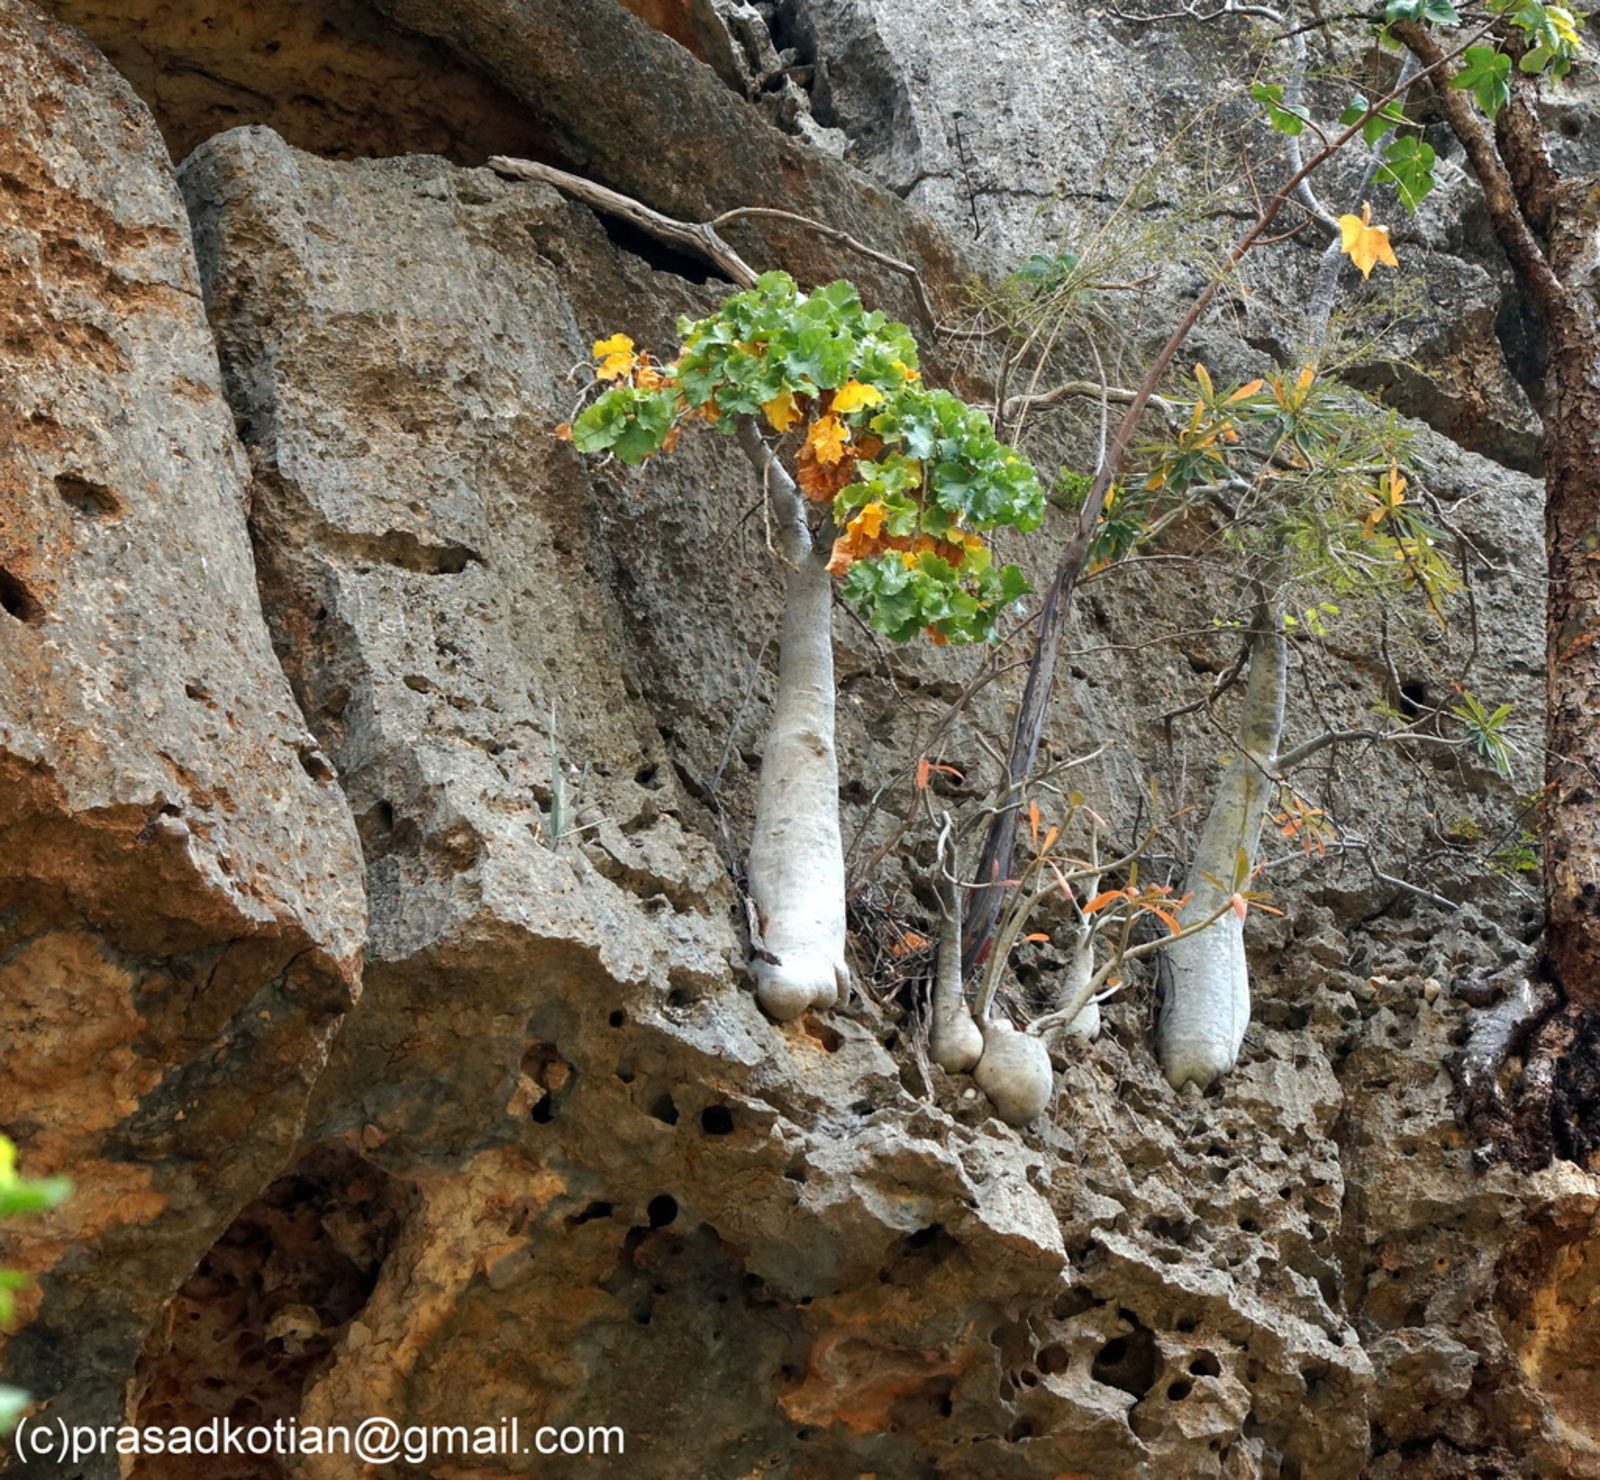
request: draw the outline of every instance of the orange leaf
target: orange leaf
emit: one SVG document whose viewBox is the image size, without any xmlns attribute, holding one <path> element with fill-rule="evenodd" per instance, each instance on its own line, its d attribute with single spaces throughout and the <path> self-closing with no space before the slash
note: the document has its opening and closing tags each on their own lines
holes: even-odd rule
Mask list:
<svg viewBox="0 0 1600 1480">
<path fill-rule="evenodd" d="M 925 790 L 931 777 L 932 765 L 927 758 L 923 757 L 918 759 L 915 784 L 918 790 Z"/>
<path fill-rule="evenodd" d="M 572 425 L 568 422 L 563 422 L 555 427 L 555 436 L 559 439 L 569 441 L 572 439 Z"/>
<path fill-rule="evenodd" d="M 1040 853 L 1048 853 L 1059 836 L 1059 828 L 1053 825 L 1047 832 L 1040 848 Z"/>
<path fill-rule="evenodd" d="M 1230 907 L 1235 915 L 1242 921 L 1246 918 L 1248 911 L 1248 905 L 1246 901 L 1241 895 L 1235 894 L 1230 903 Z"/>
<path fill-rule="evenodd" d="M 1083 906 L 1081 912 L 1085 915 L 1094 914 L 1115 900 L 1126 897 L 1124 891 L 1112 890 L 1103 892 Z"/>
<path fill-rule="evenodd" d="M 892 938 L 885 941 L 886 948 L 891 956 L 897 959 L 922 951 L 928 946 L 929 942 L 926 938 L 910 930 L 901 930 L 897 938 Z"/>
<path fill-rule="evenodd" d="M 1023 937 L 1024 942 L 1048 942 L 1050 939 L 1049 935 L 1044 933 L 1032 933 Z"/>
<path fill-rule="evenodd" d="M 869 539 L 874 539 L 881 533 L 888 511 L 882 503 L 872 502 L 864 506 L 848 523 L 847 533 L 861 535 Z"/>
<path fill-rule="evenodd" d="M 1069 884 L 1059 867 L 1052 860 L 1049 865 L 1066 899 L 1071 902 L 1074 897 Z"/>
<path fill-rule="evenodd" d="M 807 433 L 805 445 L 812 450 L 818 463 L 825 465 L 834 464 L 842 459 L 851 436 L 848 427 L 836 417 L 830 414 L 822 417 L 812 424 Z"/>
<path fill-rule="evenodd" d="M 1034 842 L 1037 843 L 1040 823 L 1040 812 L 1036 803 L 1029 801 L 1028 812 L 1031 836 Z"/>
<path fill-rule="evenodd" d="M 1149 906 L 1149 912 L 1154 914 L 1165 923 L 1171 934 L 1177 937 L 1181 932 L 1181 928 L 1177 919 L 1171 914 L 1164 910 L 1154 906 Z"/>
</svg>

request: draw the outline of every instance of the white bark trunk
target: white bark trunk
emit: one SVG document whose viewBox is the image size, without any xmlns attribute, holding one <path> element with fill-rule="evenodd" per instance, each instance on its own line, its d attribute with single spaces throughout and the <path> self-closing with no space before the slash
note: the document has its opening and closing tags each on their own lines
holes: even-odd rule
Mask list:
<svg viewBox="0 0 1600 1480">
<path fill-rule="evenodd" d="M 984 1048 L 983 1036 L 967 1005 L 961 967 L 962 892 L 958 885 L 942 882 L 944 896 L 940 939 L 932 995 L 929 1049 L 932 1060 L 947 1073 L 968 1073 L 978 1063 Z"/>
<path fill-rule="evenodd" d="M 1093 933 L 1085 926 L 1073 948 L 1072 956 L 1062 976 L 1055 998 L 1053 1011 L 1064 1012 L 1088 991 L 1094 975 Z M 1088 1044 L 1097 1040 L 1101 1031 L 1101 1016 L 1099 1004 L 1090 997 L 1071 1020 L 1059 1030 L 1061 1036 Z"/>
<path fill-rule="evenodd" d="M 1185 887 L 1194 896 L 1185 909 L 1186 918 L 1202 919 L 1216 912 L 1232 894 L 1237 860 L 1242 849 L 1253 867 L 1265 814 L 1274 790 L 1274 762 L 1281 732 L 1285 693 L 1286 644 L 1275 602 L 1265 596 L 1257 605 L 1239 747 L 1225 771 L 1199 843 Z M 1209 928 L 1172 942 L 1159 954 L 1164 1001 L 1157 1037 L 1158 1054 L 1164 1074 L 1175 1089 L 1192 1082 L 1203 1090 L 1235 1065 L 1250 1015 L 1249 985 L 1243 942 L 1243 921 L 1230 911 Z"/>
<path fill-rule="evenodd" d="M 832 579 L 826 571 L 827 552 L 813 548 L 798 490 L 772 459 L 754 426 L 746 422 L 739 433 L 746 450 L 768 481 L 787 569 L 775 709 L 763 753 L 747 881 L 759 928 L 750 967 L 761 1006 L 780 1022 L 832 1005 L 850 984 L 845 959 L 845 876 L 838 806 L 838 785 L 834 730 L 835 692 L 831 638 Z"/>
</svg>

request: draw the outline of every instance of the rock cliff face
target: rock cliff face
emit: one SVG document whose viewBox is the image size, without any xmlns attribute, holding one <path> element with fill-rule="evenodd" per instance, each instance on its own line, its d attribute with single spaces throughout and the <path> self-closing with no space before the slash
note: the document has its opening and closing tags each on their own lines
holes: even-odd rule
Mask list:
<svg viewBox="0 0 1600 1480">
<path fill-rule="evenodd" d="M 1599 1180 L 1567 1165 L 1529 1176 L 1483 1162 L 1458 1126 L 1447 1063 L 1538 925 L 1508 880 L 1458 871 L 1448 913 L 1353 860 L 1285 866 L 1284 917 L 1252 936 L 1259 1000 L 1241 1068 L 1207 1099 L 1173 1095 L 1150 1057 L 1146 986 L 1109 1005 L 1107 1036 L 1066 1064 L 1053 1117 L 1019 1134 L 919 1055 L 905 974 L 839 1011 L 776 1028 L 740 983 L 743 926 L 733 876 L 770 689 L 777 584 L 748 473 L 711 434 L 635 474 L 589 466 L 555 436 L 592 340 L 618 328 L 659 349 L 727 289 L 701 264 L 479 164 L 487 153 L 539 152 L 689 218 L 748 204 L 801 209 L 920 267 L 951 312 L 966 272 L 1060 245 L 1076 197 L 1125 192 L 1157 155 L 1162 116 L 1243 38 L 1208 32 L 1179 46 L 1091 13 L 1008 0 L 940 15 L 905 0 L 632 6 L 597 0 L 399 0 L 327 11 L 59 5 L 98 45 L 20 0 L 2 0 L 0 450 L 0 995 L 6 1075 L 0 1117 L 30 1173 L 69 1171 L 80 1189 L 63 1209 L 7 1232 L 7 1260 L 36 1274 L 4 1372 L 68 1424 L 266 1422 L 622 1426 L 627 1457 L 571 1461 L 585 1472 L 671 1476 L 1600 1475 Z M 1086 589 L 1049 745 L 1062 756 L 1116 741 L 1080 784 L 1127 829 L 1148 776 L 1181 806 L 1200 802 L 1222 740 L 1158 723 L 1232 654 L 1206 631 L 1227 590 L 1154 569 Z M 1419 429 L 1432 485 L 1475 545 L 1483 687 L 1538 711 L 1538 488 L 1530 479 Z M 912 763 L 983 655 L 887 651 L 840 614 L 841 779 L 859 864 L 906 802 L 873 794 Z M 1532 776 L 1368 757 L 1333 776 L 1340 804 L 1386 842 L 1512 829 Z M 981 394 L 984 368 L 938 338 L 900 276 L 788 221 L 745 223 L 740 249 L 812 281 L 846 273 L 928 339 L 934 366 Z M 1390 696 L 1378 644 L 1357 632 L 1297 661 L 1307 710 L 1337 723 Z M 864 960 L 896 920 L 925 928 L 907 863 L 891 852 L 859 896 L 854 922 Z M 349 1458 L 129 1459 L 136 1476 L 349 1476 Z M 1459 406 L 1511 380 L 1497 356 L 1458 366 L 1446 325 L 1412 333 Z M 1204 329 L 1213 363 L 1259 367 L 1277 310 L 1248 303 Z M 975 700 L 945 752 L 981 775 L 1014 695 L 1002 682 Z M 437 1453 L 392 1472 L 444 1476 L 563 1473 L 541 1457 Z M 1425 222 L 1423 249 L 1497 311 L 1498 273 Z M 1508 391 L 1474 445 L 1522 463 L 1532 428 Z M 1126 332 L 1134 345 L 1183 285 L 1172 266 Z M 16 1467 L 38 1476 L 124 1473 L 104 1457 Z M 1202 634 L 1141 651 L 1154 619 Z"/>
</svg>

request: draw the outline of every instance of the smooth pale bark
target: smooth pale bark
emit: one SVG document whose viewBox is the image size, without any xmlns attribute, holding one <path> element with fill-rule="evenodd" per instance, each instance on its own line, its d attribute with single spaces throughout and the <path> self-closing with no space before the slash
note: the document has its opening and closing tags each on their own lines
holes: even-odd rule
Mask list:
<svg viewBox="0 0 1600 1480">
<path fill-rule="evenodd" d="M 969 1073 L 979 1061 L 984 1047 L 983 1036 L 968 1007 L 961 968 L 962 890 L 956 884 L 945 884 L 940 941 L 933 988 L 929 1050 L 931 1059 L 947 1073 Z"/>
<path fill-rule="evenodd" d="M 973 1071 L 974 1080 L 992 1104 L 997 1115 L 1008 1125 L 1020 1126 L 1036 1118 L 1049 1105 L 1053 1092 L 1053 1073 L 1047 1049 L 1040 1039 L 1018 1032 L 1008 1020 L 996 1019 L 983 1025 L 984 1052 Z"/>
<path fill-rule="evenodd" d="M 1065 1011 L 1089 989 L 1094 973 L 1094 959 L 1091 933 L 1085 929 L 1062 976 L 1052 1010 Z M 1091 998 L 1060 1031 L 1063 1036 L 1086 1044 L 1094 1042 L 1100 1035 L 1102 1023 L 1099 1004 Z"/>
<path fill-rule="evenodd" d="M 1240 851 L 1253 865 L 1264 818 L 1275 787 L 1274 764 L 1282 727 L 1285 698 L 1286 646 L 1279 614 L 1265 595 L 1257 604 L 1239 747 L 1226 769 L 1202 833 L 1185 887 L 1192 896 L 1185 913 L 1200 920 L 1222 909 L 1232 894 Z M 1164 1074 L 1175 1089 L 1192 1082 L 1203 1090 L 1235 1065 L 1249 1017 L 1250 998 L 1241 919 L 1229 909 L 1208 929 L 1171 941 L 1159 956 L 1164 999 L 1157 1037 L 1158 1054 Z"/>
<path fill-rule="evenodd" d="M 816 548 L 806 525 L 803 504 L 791 479 L 774 461 L 756 429 L 747 422 L 740 429 L 741 443 L 767 482 L 787 569 L 775 707 L 762 756 L 755 824 L 747 867 L 747 886 L 757 921 L 750 970 L 762 1008 L 781 1022 L 833 1005 L 850 981 L 845 961 L 845 874 L 839 817 L 835 722 L 835 690 L 831 636 L 832 579 L 826 569 L 827 551 Z"/>
</svg>

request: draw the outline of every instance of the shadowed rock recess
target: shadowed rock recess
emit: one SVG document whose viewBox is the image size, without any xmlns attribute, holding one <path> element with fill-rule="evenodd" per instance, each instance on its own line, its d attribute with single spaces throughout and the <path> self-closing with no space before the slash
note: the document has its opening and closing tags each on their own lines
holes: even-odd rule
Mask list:
<svg viewBox="0 0 1600 1480">
<path fill-rule="evenodd" d="M 66 1423 L 499 1424 L 622 1427 L 624 1457 L 446 1454 L 370 1472 L 411 1476 L 892 1477 L 1451 1477 L 1600 1475 L 1600 1179 L 1566 1164 L 1532 1175 L 1474 1161 L 1446 1064 L 1538 924 L 1501 879 L 1453 886 L 1454 913 L 1386 887 L 1358 860 L 1296 863 L 1272 881 L 1286 918 L 1251 925 L 1258 1005 L 1239 1068 L 1209 1098 L 1175 1096 L 1152 1061 L 1143 977 L 1060 1075 L 1054 1113 L 1020 1133 L 989 1117 L 966 1083 L 919 1064 L 905 983 L 782 1029 L 763 1019 L 741 979 L 743 919 L 725 843 L 748 835 L 780 587 L 747 468 L 709 429 L 638 472 L 593 465 L 558 438 L 593 340 L 619 329 L 658 351 L 727 289 L 705 266 L 637 238 L 557 194 L 474 167 L 493 152 L 555 158 L 684 217 L 758 203 L 804 210 L 922 267 L 952 313 L 966 272 L 1057 244 L 1038 201 L 1128 188 L 1160 134 L 1135 101 L 1228 54 L 1238 31 L 1171 46 L 1080 9 L 1004 0 L 934 12 L 919 0 L 619 5 L 612 0 L 379 0 L 378 7 L 59 5 L 123 70 L 24 0 L 0 1 L 0 839 L 0 1120 L 30 1174 L 72 1174 L 68 1204 L 6 1230 L 4 1262 L 33 1272 L 2 1373 Z M 1048 745 L 1059 757 L 1118 742 L 1076 782 L 1130 834 L 1147 775 L 1180 807 L 1203 801 L 1218 735 L 1159 723 L 1233 656 L 1210 628 L 1225 587 L 1154 567 L 1085 589 Z M 1484 687 L 1538 712 L 1538 487 L 1531 480 L 1419 428 L 1417 447 L 1482 561 Z M 857 862 L 889 833 L 872 793 L 910 764 L 983 655 L 884 648 L 838 615 L 841 780 Z M 1533 761 L 1514 780 L 1383 755 L 1342 774 L 1348 809 L 1418 832 L 1467 811 L 1513 833 Z M 14 1462 L 25 1476 L 332 1480 L 366 1472 L 342 1454 Z M 809 281 L 851 274 L 871 300 L 918 324 L 904 281 L 801 228 L 762 222 L 738 246 Z M 1388 694 L 1384 658 L 1357 632 L 1334 663 L 1298 659 L 1293 682 L 1329 723 L 1356 723 Z M 861 955 L 916 903 L 911 865 L 891 854 L 853 916 Z M 1202 329 L 1208 361 L 1247 372 L 1270 334 L 1249 304 Z M 981 694 L 948 742 L 976 775 L 1016 696 L 1005 682 Z M 1534 429 L 1508 395 L 1486 449 L 1512 463 Z M 1404 350 L 1443 375 L 1459 347 L 1439 325 Z M 1451 258 L 1491 319 L 1497 269 Z M 963 164 L 995 172 L 975 236 Z M 1067 86 L 1042 67 L 1070 32 L 1082 76 Z M 1155 613 L 1195 639 L 1137 651 Z M 1029 159 L 1069 173 L 1066 190 L 1024 179 Z M 1448 384 L 1469 406 L 1501 364 Z M 1174 267 L 1130 339 L 1178 295 Z"/>
</svg>

